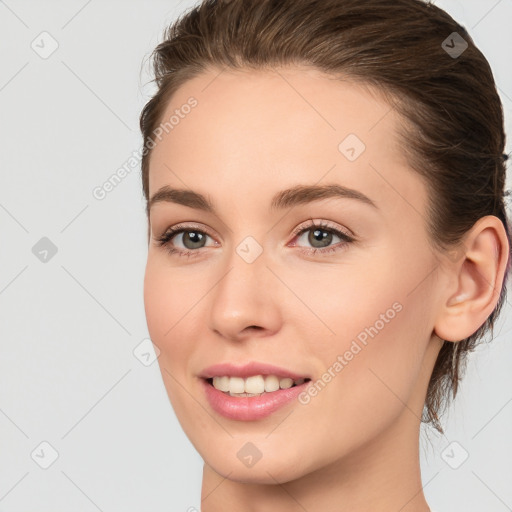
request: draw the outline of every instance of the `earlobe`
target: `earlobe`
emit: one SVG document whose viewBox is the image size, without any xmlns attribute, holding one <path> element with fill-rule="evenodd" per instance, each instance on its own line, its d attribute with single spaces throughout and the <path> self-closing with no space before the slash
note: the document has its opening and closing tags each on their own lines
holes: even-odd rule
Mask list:
<svg viewBox="0 0 512 512">
<path fill-rule="evenodd" d="M 436 335 L 445 340 L 454 342 L 462 340 L 474 334 L 485 322 L 497 305 L 502 287 L 509 254 L 509 245 L 506 233 L 502 223 L 496 216 L 487 216 L 480 219 L 467 234 L 464 245 L 466 250 L 452 267 L 456 284 L 451 289 L 443 298 L 443 303 L 434 328 Z"/>
</svg>

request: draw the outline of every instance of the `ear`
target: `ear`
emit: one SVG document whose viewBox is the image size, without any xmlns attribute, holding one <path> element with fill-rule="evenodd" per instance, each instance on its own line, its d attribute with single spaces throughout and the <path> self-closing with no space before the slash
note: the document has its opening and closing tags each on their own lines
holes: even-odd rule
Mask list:
<svg viewBox="0 0 512 512">
<path fill-rule="evenodd" d="M 462 249 L 453 260 L 453 264 L 450 268 L 451 275 L 451 284 L 442 298 L 442 304 L 434 328 L 435 334 L 444 340 L 456 342 L 471 336 L 483 325 L 494 309 L 499 299 L 507 265 L 509 253 L 509 244 L 505 229 L 501 220 L 494 216 L 489 215 L 479 219 L 466 235 Z"/>
</svg>

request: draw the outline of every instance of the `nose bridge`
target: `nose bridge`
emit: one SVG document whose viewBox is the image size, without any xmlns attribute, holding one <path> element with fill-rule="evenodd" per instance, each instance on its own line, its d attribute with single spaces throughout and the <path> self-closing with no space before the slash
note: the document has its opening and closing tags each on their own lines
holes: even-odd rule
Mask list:
<svg viewBox="0 0 512 512">
<path fill-rule="evenodd" d="M 272 331 L 277 330 L 280 316 L 274 292 L 276 284 L 270 282 L 274 277 L 267 267 L 268 260 L 262 246 L 252 237 L 248 236 L 235 246 L 226 261 L 225 271 L 223 276 L 215 287 L 211 300 L 211 328 L 231 339 L 237 339 L 245 328 L 255 326 Z"/>
</svg>

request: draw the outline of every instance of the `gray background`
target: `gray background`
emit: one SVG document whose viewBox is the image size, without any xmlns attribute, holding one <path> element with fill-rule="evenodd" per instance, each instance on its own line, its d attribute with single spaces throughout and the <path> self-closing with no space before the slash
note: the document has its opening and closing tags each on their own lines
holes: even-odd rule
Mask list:
<svg viewBox="0 0 512 512">
<path fill-rule="evenodd" d="M 194 1 L 88 1 L 44 2 L 9 0 L 0 3 L 0 237 L 0 511 L 184 511 L 193 506 L 199 510 L 202 461 L 180 428 L 165 393 L 157 363 L 146 366 L 132 352 L 148 336 L 143 307 L 142 289 L 146 250 L 146 226 L 138 166 L 101 201 L 91 193 L 121 167 L 141 145 L 137 118 L 152 89 L 148 82 L 148 66 L 142 63 L 159 40 L 163 28 Z M 472 355 L 462 390 L 445 420 L 447 427 L 444 437 L 427 430 L 422 434 L 421 462 L 425 494 L 433 509 L 442 512 L 512 511 L 512 381 L 511 308 L 509 302 L 496 328 L 497 338 Z M 512 7 L 510 0 L 492 1 L 436 1 L 464 25 L 491 63 L 506 112 L 507 132 L 512 133 L 512 74 L 510 66 Z M 36 52 L 50 51 L 53 39 L 59 46 L 47 59 Z M 47 241 L 38 242 L 46 236 L 58 250 L 53 256 Z M 45 470 L 41 466 L 51 462 L 54 449 L 59 457 Z"/>
</svg>

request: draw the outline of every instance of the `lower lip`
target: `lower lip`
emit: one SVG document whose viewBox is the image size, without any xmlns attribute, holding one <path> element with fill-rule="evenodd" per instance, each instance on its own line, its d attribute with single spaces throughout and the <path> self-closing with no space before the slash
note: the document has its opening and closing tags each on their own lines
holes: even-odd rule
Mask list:
<svg viewBox="0 0 512 512">
<path fill-rule="evenodd" d="M 300 393 L 304 391 L 307 386 L 311 381 L 285 389 L 280 389 L 274 392 L 265 393 L 260 396 L 246 397 L 235 397 L 218 390 L 206 380 L 202 379 L 207 399 L 212 409 L 226 418 L 243 421 L 250 421 L 265 418 L 280 408 L 297 398 Z"/>
</svg>

